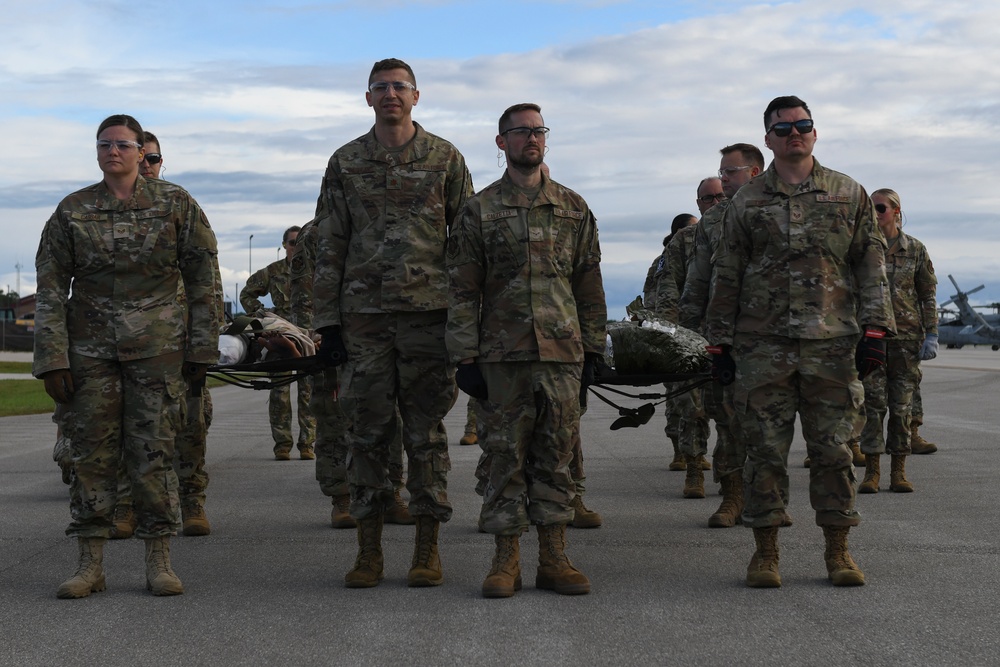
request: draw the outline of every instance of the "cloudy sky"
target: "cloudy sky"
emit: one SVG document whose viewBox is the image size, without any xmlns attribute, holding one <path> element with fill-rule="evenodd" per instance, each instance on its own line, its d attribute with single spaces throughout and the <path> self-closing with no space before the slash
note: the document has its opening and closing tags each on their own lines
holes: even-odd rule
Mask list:
<svg viewBox="0 0 1000 667">
<path fill-rule="evenodd" d="M 478 190 L 500 175 L 494 142 L 497 116 L 512 102 L 540 103 L 550 134 L 548 161 L 555 179 L 582 193 L 598 216 L 610 313 L 616 317 L 637 293 L 674 215 L 695 211 L 695 184 L 718 169 L 718 148 L 741 140 L 763 146 L 762 110 L 775 95 L 796 94 L 810 103 L 818 134 L 815 154 L 823 164 L 853 176 L 870 190 L 890 186 L 901 194 L 907 231 L 926 242 L 940 278 L 939 303 L 954 293 L 946 274 L 953 273 L 965 290 L 985 282 L 974 302 L 1000 301 L 1000 190 L 991 186 L 1000 149 L 1000 5 L 986 2 L 903 0 L 802 0 L 789 2 L 572 0 L 408 1 L 176 0 L 169 4 L 107 1 L 0 0 L 0 122 L 5 136 L 0 154 L 0 289 L 20 290 L 23 295 L 35 291 L 34 256 L 41 227 L 63 195 L 101 179 L 94 152 L 95 128 L 106 115 L 128 112 L 161 138 L 166 178 L 186 187 L 204 207 L 219 239 L 224 285 L 230 299 L 253 270 L 277 259 L 282 229 L 311 219 L 325 162 L 337 147 L 369 130 L 374 116 L 363 100 L 368 73 L 375 59 L 399 57 L 413 65 L 422 97 L 413 117 L 430 131 L 451 140 L 465 154 Z"/>
</svg>

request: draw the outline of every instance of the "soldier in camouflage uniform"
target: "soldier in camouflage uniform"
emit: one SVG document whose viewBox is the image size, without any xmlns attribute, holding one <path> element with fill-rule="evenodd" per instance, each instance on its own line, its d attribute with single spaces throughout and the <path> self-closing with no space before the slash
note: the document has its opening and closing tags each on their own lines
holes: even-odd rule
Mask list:
<svg viewBox="0 0 1000 667">
<path fill-rule="evenodd" d="M 178 433 L 175 442 L 174 469 L 178 479 L 183 533 L 187 536 L 202 536 L 210 534 L 211 528 L 204 510 L 209 476 L 205 467 L 207 435 L 213 415 L 211 397 L 207 387 L 202 387 L 199 396 L 189 388 L 185 397 L 187 411 L 184 426 Z M 118 479 L 118 492 L 111 535 L 112 539 L 124 539 L 132 536 L 137 525 L 137 521 L 127 467 L 124 458 L 119 466 Z M 161 149 L 158 139 L 152 132 L 144 131 L 143 157 L 139 173 L 145 178 L 159 179 L 163 163 Z M 218 309 L 222 311 L 223 296 L 221 290 L 216 296 Z M 216 275 L 217 282 L 221 287 L 221 275 Z"/>
<path fill-rule="evenodd" d="M 678 214 L 672 221 L 670 234 L 663 238 L 663 251 L 653 262 L 648 271 L 643 288 L 643 302 L 645 307 L 667 319 L 676 319 L 676 303 L 658 303 L 657 287 L 660 276 L 665 275 L 667 258 L 666 249 L 674 234 L 685 226 L 697 224 L 697 217 L 690 214 Z M 673 458 L 667 469 L 673 471 L 686 471 L 687 467 L 685 458 L 679 447 L 679 431 L 680 413 L 674 400 L 667 400 L 664 405 L 666 421 L 664 432 L 672 445 Z M 668 390 L 671 385 L 664 385 Z"/>
<path fill-rule="evenodd" d="M 682 493 L 685 498 L 705 498 L 704 481 L 704 469 L 707 465 L 706 456 L 710 427 L 700 391 L 690 391 L 673 398 L 674 409 L 679 413 L 678 431 L 680 452 L 684 455 L 686 466 L 686 475 Z M 677 305 L 678 316 L 680 295 L 683 290 L 689 265 L 694 256 L 694 240 L 698 224 L 683 228 L 675 234 L 667 246 L 665 268 L 657 283 L 658 300 L 666 300 Z M 680 317 L 675 317 L 673 321 L 677 322 Z"/>
<path fill-rule="evenodd" d="M 444 340 L 448 292 L 445 253 L 448 231 L 457 220 L 473 187 L 463 156 L 451 143 L 427 132 L 410 117 L 419 97 L 412 68 L 396 58 L 374 63 L 365 99 L 376 115 L 373 130 L 337 150 L 329 161 L 317 207 L 320 235 L 314 282 L 314 325 L 323 337 L 319 355 L 330 363 L 346 363 L 340 377 L 344 410 L 351 422 L 348 474 L 351 496 L 350 513 L 358 521 L 359 552 L 353 569 L 344 577 L 347 587 L 375 587 L 384 576 L 381 540 L 384 513 L 395 504 L 390 468 L 395 410 L 397 406 L 402 420 L 402 441 L 408 457 L 407 486 L 410 497 L 409 510 L 417 522 L 414 552 L 408 577 L 409 586 L 432 586 L 444 582 L 436 543 L 441 522 L 449 520 L 453 511 L 447 497 L 448 443 L 442 420 L 458 396 Z"/>
<path fill-rule="evenodd" d="M 356 528 L 356 523 L 349 513 L 350 499 L 346 464 L 348 448 L 347 432 L 349 425 L 338 397 L 338 377 L 336 368 L 330 366 L 322 374 L 313 376 L 310 406 L 316 429 L 315 447 L 316 463 L 316 478 L 323 493 L 332 498 L 331 523 L 332 528 Z M 290 260 L 290 307 L 294 324 L 305 330 L 312 330 L 313 310 L 313 281 L 318 243 L 319 229 L 315 219 L 302 227 L 297 236 L 296 251 Z M 403 451 L 400 431 L 397 427 L 391 450 L 390 474 L 395 492 L 394 505 L 386 512 L 386 522 L 411 525 L 415 523 L 400 494 L 403 484 Z"/>
<path fill-rule="evenodd" d="M 47 393 L 63 406 L 61 428 L 71 442 L 75 474 L 71 487 L 72 520 L 66 533 L 79 539 L 79 560 L 77 573 L 58 588 L 59 598 L 79 598 L 104 589 L 103 546 L 110 534 L 117 487 L 117 466 L 124 452 L 138 509 L 137 536 L 145 540 L 147 587 L 156 595 L 182 594 L 184 588 L 170 565 L 169 538 L 179 527 L 177 479 L 172 466 L 177 431 L 184 422 L 186 380 L 196 386 L 203 383 L 208 366 L 218 358 L 217 339 L 221 316 L 216 299 L 218 263 L 215 237 L 200 207 L 186 191 L 176 185 L 139 176 L 143 137 L 141 125 L 131 116 L 115 115 L 104 120 L 97 131 L 97 157 L 105 179 L 65 198 L 45 225 L 35 261 L 38 281 L 33 374 L 44 380 Z M 178 297 L 182 288 L 187 307 Z"/>
<path fill-rule="evenodd" d="M 764 159 L 759 149 L 749 144 L 734 144 L 720 150 L 721 156 L 719 176 L 726 198 L 704 213 L 699 224 L 695 228 L 694 253 L 689 263 L 679 304 L 679 322 L 682 326 L 704 333 L 704 317 L 709 298 L 712 275 L 712 258 L 718 247 L 722 229 L 721 221 L 731 199 L 740 187 L 763 171 Z M 732 408 L 732 389 L 716 382 L 701 390 L 701 399 L 706 415 L 716 422 L 716 446 L 713 453 L 714 480 L 722 485 L 723 499 L 719 508 L 709 519 L 709 527 L 731 527 L 738 523 L 743 509 L 743 489 L 742 476 L 746 454 L 730 419 Z M 783 493 L 787 499 L 787 488 Z"/>
<path fill-rule="evenodd" d="M 290 302 L 289 267 L 296 253 L 300 227 L 292 226 L 284 231 L 282 245 L 286 251 L 286 258 L 272 263 L 252 275 L 240 294 L 240 301 L 246 313 L 261 317 L 265 309 L 258 297 L 270 294 L 274 307 L 273 312 L 278 316 L 291 322 L 293 318 Z M 291 393 L 288 385 L 271 389 L 269 399 L 269 418 L 274 445 L 273 452 L 276 460 L 289 460 L 293 443 Z M 315 421 L 309 406 L 312 387 L 311 380 L 296 381 L 299 435 L 297 442 L 300 458 L 308 460 L 314 459 Z"/>
<path fill-rule="evenodd" d="M 902 232 L 901 205 L 899 195 L 891 189 L 880 189 L 872 193 L 871 199 L 875 207 L 877 223 L 887 241 L 886 265 L 896 326 L 896 336 L 887 342 L 887 364 L 864 378 L 866 420 L 861 436 L 861 448 L 866 456 L 866 475 L 859 488 L 861 493 L 878 493 L 880 477 L 880 455 L 887 452 L 891 457 L 890 491 L 911 492 L 915 489 L 905 474 L 905 460 L 910 451 L 911 425 L 910 411 L 914 393 L 921 380 L 920 360 L 935 358 L 938 348 L 936 290 L 937 279 L 925 246 L 919 240 Z M 888 410 L 887 436 L 883 436 L 883 424 Z"/>
<path fill-rule="evenodd" d="M 785 518 L 788 454 L 798 413 L 810 457 L 810 500 L 826 540 L 825 558 L 829 579 L 837 586 L 862 585 L 865 577 L 847 550 L 848 529 L 861 523 L 854 506 L 856 481 L 849 444 L 857 426 L 865 394 L 858 377 L 885 361 L 884 335 L 895 331 L 884 266 L 885 241 L 875 224 L 872 205 L 863 188 L 849 177 L 821 166 L 811 153 L 816 137 L 808 107 L 797 96 L 773 99 L 764 114 L 765 142 L 775 156 L 770 168 L 739 190 L 724 214 L 722 238 L 716 255 L 715 280 L 706 316 L 709 340 L 716 345 L 712 363 L 717 377 L 735 376 L 734 410 L 746 448 L 744 525 L 753 528 L 757 548 L 746 573 L 748 587 L 780 587 L 778 531 Z"/>
<path fill-rule="evenodd" d="M 575 517 L 572 505 L 576 489 L 571 470 L 574 430 L 579 428 L 581 392 L 587 389 L 581 373 L 593 380 L 593 363 L 604 354 L 606 313 L 596 221 L 582 197 L 551 180 L 540 171 L 547 132 L 538 105 L 520 104 L 508 108 L 499 120 L 498 148 L 506 154 L 507 167 L 502 178 L 472 197 L 449 243 L 448 262 L 451 286 L 448 319 L 448 352 L 457 366 L 459 387 L 479 400 L 484 439 L 481 445 L 490 458 L 481 519 L 484 530 L 495 535 L 496 551 L 491 569 L 482 586 L 485 597 L 510 597 L 520 586 L 519 535 L 534 523 L 539 531 L 539 567 L 535 586 L 565 594 L 589 593 L 589 579 L 574 567 L 564 553 L 566 526 Z"/>
</svg>

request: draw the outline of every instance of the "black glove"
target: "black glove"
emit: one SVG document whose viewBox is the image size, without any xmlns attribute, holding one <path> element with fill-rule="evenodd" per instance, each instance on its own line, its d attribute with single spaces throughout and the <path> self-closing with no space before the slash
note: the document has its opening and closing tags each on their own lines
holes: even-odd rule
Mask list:
<svg viewBox="0 0 1000 667">
<path fill-rule="evenodd" d="M 863 379 L 872 372 L 885 365 L 886 361 L 886 343 L 884 339 L 885 332 L 878 329 L 866 328 L 863 336 L 858 344 L 856 352 L 856 365 L 859 380 Z"/>
<path fill-rule="evenodd" d="M 474 399 L 485 400 L 488 398 L 488 389 L 484 378 L 477 364 L 474 362 L 472 363 L 459 364 L 456 371 L 456 381 L 459 388 Z"/>
<path fill-rule="evenodd" d="M 69 369 L 56 369 L 45 373 L 40 377 L 44 382 L 45 392 L 57 403 L 65 404 L 69 403 L 75 393 L 75 389 L 71 372 Z"/>
<path fill-rule="evenodd" d="M 182 374 L 187 380 L 191 389 L 191 396 L 201 396 L 206 380 L 207 371 L 211 364 L 190 362 L 184 362 L 182 366 Z"/>
<path fill-rule="evenodd" d="M 732 384 L 736 378 L 736 365 L 734 360 L 731 355 L 731 347 L 728 345 L 720 345 L 718 346 L 706 346 L 706 350 L 712 355 L 712 362 L 711 375 L 714 380 L 724 386 Z"/>
<path fill-rule="evenodd" d="M 603 355 L 597 353 L 587 352 L 585 356 L 581 379 L 581 386 L 579 398 L 579 403 L 582 409 L 587 406 L 587 394 L 589 386 L 595 383 L 597 379 L 597 369 L 599 361 L 603 361 Z"/>
<path fill-rule="evenodd" d="M 331 367 L 336 367 L 346 362 L 348 356 L 347 351 L 342 339 L 340 326 L 334 326 L 332 327 L 326 327 L 319 332 L 322 337 L 321 343 L 316 355 L 320 362 Z"/>
</svg>

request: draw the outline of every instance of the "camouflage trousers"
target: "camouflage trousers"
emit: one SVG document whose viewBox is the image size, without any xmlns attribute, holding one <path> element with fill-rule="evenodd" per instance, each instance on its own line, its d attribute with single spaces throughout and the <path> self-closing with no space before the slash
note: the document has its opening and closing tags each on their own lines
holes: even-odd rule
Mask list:
<svg viewBox="0 0 1000 667">
<path fill-rule="evenodd" d="M 408 459 L 406 486 L 410 496 L 409 511 L 414 516 L 431 516 L 440 521 L 450 520 L 452 508 L 447 496 L 447 473 L 450 469 L 447 435 L 442 420 L 456 401 L 454 370 L 449 361 L 444 341 L 447 310 L 382 314 L 342 313 L 342 331 L 349 358 L 341 374 L 343 409 L 350 423 L 347 473 L 351 495 L 351 514 L 359 520 L 381 512 L 394 502 L 394 488 L 390 472 L 397 408 L 401 422 L 401 440 Z"/>
<path fill-rule="evenodd" d="M 348 434 L 349 424 L 338 397 L 337 369 L 329 369 L 323 374 L 313 376 L 313 389 L 310 404 L 316 423 L 315 453 L 316 457 L 316 478 L 324 495 L 335 497 L 349 494 L 346 463 L 349 445 Z M 397 409 L 394 424 L 394 434 L 390 451 L 389 476 L 395 490 L 403 488 L 403 452 L 400 417 Z"/>
<path fill-rule="evenodd" d="M 911 426 L 918 427 L 923 424 L 924 410 L 923 412 L 922 399 L 919 380 L 914 389 L 911 407 Z"/>
<path fill-rule="evenodd" d="M 919 355 L 922 341 L 916 340 L 903 340 L 887 339 L 886 365 L 869 374 L 863 381 L 865 392 L 865 423 L 861 436 L 861 449 L 866 454 L 910 455 L 911 408 L 915 391 L 922 377 Z M 888 411 L 887 433 L 883 435 L 883 424 Z"/>
<path fill-rule="evenodd" d="M 202 396 L 194 396 L 189 389 L 186 393 L 186 414 L 183 427 L 175 439 L 175 453 L 173 463 L 179 486 L 179 497 L 182 506 L 195 505 L 204 507 L 209 476 L 205 467 L 207 435 L 212 420 L 213 408 L 208 388 L 202 388 Z M 133 506 L 132 486 L 124 457 L 118 467 L 118 505 Z"/>
<path fill-rule="evenodd" d="M 811 462 L 809 491 L 811 505 L 816 513 L 816 524 L 822 526 L 852 526 L 860 524 L 860 516 L 855 509 L 856 480 L 849 443 L 856 432 L 864 399 L 864 390 L 854 366 L 854 357 L 858 336 L 849 336 L 820 340 L 737 334 L 732 352 L 737 365 L 734 399 L 735 413 L 746 448 L 744 525 L 751 527 L 773 527 L 782 525 L 788 500 L 788 456 L 798 413 Z"/>
<path fill-rule="evenodd" d="M 570 463 L 570 471 L 574 484 L 576 494 L 581 496 L 586 492 L 585 484 L 586 476 L 583 464 L 582 443 L 579 421 L 573 431 L 572 440 L 572 457 Z M 489 453 L 484 450 L 479 459 L 475 473 L 477 484 L 475 490 L 478 495 L 483 496 L 489 479 L 489 473 L 491 466 Z M 479 429 L 471 431 L 477 433 L 477 441 L 482 445 L 486 439 L 485 430 Z M 479 402 L 475 399 L 469 398 L 468 413 L 474 415 L 474 406 Z M 582 407 L 581 414 L 586 413 L 587 407 Z"/>
<path fill-rule="evenodd" d="M 726 386 L 713 382 L 700 389 L 702 404 L 708 417 L 716 423 L 716 444 L 712 455 L 714 482 L 720 482 L 722 478 L 735 473 L 742 474 L 746 457 L 746 450 L 738 436 L 737 421 L 733 415 L 733 385 Z"/>
<path fill-rule="evenodd" d="M 488 475 L 484 490 L 481 522 L 486 533 L 517 536 L 531 525 L 565 525 L 574 518 L 570 503 L 576 494 L 571 468 L 574 431 L 579 441 L 579 399 L 582 364 L 543 362 L 479 363 L 488 387 L 489 399 L 481 401 L 478 415 L 482 420 L 485 439 L 480 441 L 488 460 Z"/>
<path fill-rule="evenodd" d="M 464 434 L 473 434 L 477 432 L 477 421 L 475 407 L 476 399 L 470 398 L 467 405 L 467 415 L 466 424 L 464 430 Z"/>
<path fill-rule="evenodd" d="M 290 385 L 271 389 L 269 399 L 269 418 L 275 453 L 291 451 L 294 440 L 292 429 L 292 411 Z M 294 383 L 297 393 L 299 435 L 296 446 L 300 451 L 313 445 L 315 438 L 315 420 L 309 405 L 312 388 L 312 382 L 309 377 Z"/>
<path fill-rule="evenodd" d="M 75 390 L 71 402 L 63 406 L 60 424 L 63 434 L 70 440 L 75 474 L 70 487 L 72 520 L 65 534 L 75 537 L 110 537 L 117 494 L 119 463 L 124 459 L 134 496 L 138 520 L 137 537 L 146 538 L 175 534 L 180 525 L 177 477 L 173 467 L 176 435 L 183 425 L 186 409 L 183 398 L 186 385 L 181 373 L 183 352 L 130 361 L 91 358 L 70 352 L 70 364 Z"/>
<path fill-rule="evenodd" d="M 675 409 L 678 413 L 678 428 L 679 450 L 690 460 L 707 454 L 707 446 L 710 430 L 708 416 L 703 404 L 702 392 L 698 390 L 686 392 L 674 398 Z M 684 383 L 672 383 L 672 389 L 679 389 Z"/>
</svg>

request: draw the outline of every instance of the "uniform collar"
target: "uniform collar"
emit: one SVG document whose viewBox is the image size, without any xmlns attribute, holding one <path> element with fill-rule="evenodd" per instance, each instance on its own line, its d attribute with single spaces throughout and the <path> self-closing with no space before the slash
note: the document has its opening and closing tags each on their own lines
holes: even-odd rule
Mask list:
<svg viewBox="0 0 1000 667">
<path fill-rule="evenodd" d="M 538 194 L 533 201 L 529 201 L 522 190 L 512 182 L 506 168 L 500 181 L 501 200 L 504 206 L 527 208 L 554 203 L 557 194 L 555 184 L 543 172 L 541 176 L 542 180 Z"/>
<path fill-rule="evenodd" d="M 363 140 L 365 144 L 369 159 L 387 164 L 391 166 L 416 162 L 427 156 L 431 148 L 430 136 L 417 122 L 413 121 L 416 132 L 413 138 L 405 145 L 396 149 L 390 150 L 381 145 L 376 138 L 374 125 Z"/>
</svg>

